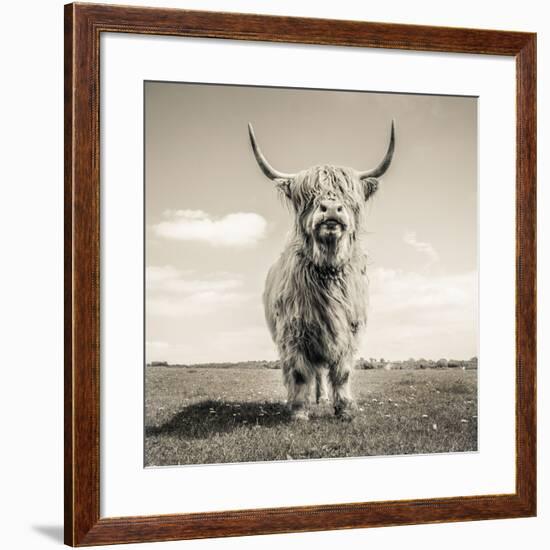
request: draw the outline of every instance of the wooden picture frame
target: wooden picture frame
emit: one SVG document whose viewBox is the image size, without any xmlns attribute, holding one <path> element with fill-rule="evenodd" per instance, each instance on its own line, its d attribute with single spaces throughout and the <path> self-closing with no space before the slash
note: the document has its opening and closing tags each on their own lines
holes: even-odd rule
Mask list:
<svg viewBox="0 0 550 550">
<path fill-rule="evenodd" d="M 65 5 L 65 435 L 65 543 L 78 546 L 276 533 L 535 516 L 536 512 L 536 34 L 527 33 L 345 21 L 85 4 Z M 517 85 L 516 250 L 516 483 L 515 493 L 475 496 L 295 507 L 136 517 L 100 517 L 100 405 L 100 266 L 99 77 L 100 35 L 105 32 L 145 34 L 393 49 L 497 55 L 515 57 Z"/>
</svg>

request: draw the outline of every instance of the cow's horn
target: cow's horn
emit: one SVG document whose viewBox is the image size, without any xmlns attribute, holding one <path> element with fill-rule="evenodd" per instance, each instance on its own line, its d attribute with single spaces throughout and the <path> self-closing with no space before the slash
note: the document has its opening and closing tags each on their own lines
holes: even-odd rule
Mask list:
<svg viewBox="0 0 550 550">
<path fill-rule="evenodd" d="M 253 129 L 252 125 L 248 122 L 248 128 L 251 145 L 256 159 L 259 166 L 265 175 L 269 178 L 273 180 L 277 180 L 281 179 L 286 180 L 294 178 L 294 174 L 288 174 L 280 172 L 276 170 L 270 165 L 258 146 Z"/>
<path fill-rule="evenodd" d="M 390 140 L 386 154 L 384 158 L 376 168 L 366 171 L 357 173 L 360 179 L 372 178 L 376 178 L 382 176 L 386 172 L 389 167 L 391 163 L 394 151 L 395 143 L 395 122 L 396 121 L 392 120 L 391 129 Z"/>
</svg>

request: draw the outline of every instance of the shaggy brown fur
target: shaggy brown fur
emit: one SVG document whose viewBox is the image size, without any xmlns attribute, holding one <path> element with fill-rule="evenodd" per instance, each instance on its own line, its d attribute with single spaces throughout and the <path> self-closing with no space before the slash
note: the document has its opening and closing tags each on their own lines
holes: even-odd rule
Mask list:
<svg viewBox="0 0 550 550">
<path fill-rule="evenodd" d="M 267 323 L 274 341 L 278 347 L 289 404 L 295 418 L 307 419 L 312 387 L 316 385 L 316 401 L 322 397 L 323 371 L 327 368 L 335 412 L 341 418 L 350 419 L 353 402 L 350 389 L 354 358 L 367 321 L 367 291 L 366 258 L 360 245 L 360 238 L 364 231 L 365 203 L 377 188 L 378 180 L 370 177 L 360 178 L 356 170 L 328 165 L 317 166 L 290 176 L 272 177 L 273 170 L 259 153 L 251 130 L 253 147 L 262 170 L 276 181 L 277 186 L 293 206 L 294 222 L 286 248 L 268 272 L 263 300 Z M 391 146 L 393 151 L 393 128 Z"/>
</svg>

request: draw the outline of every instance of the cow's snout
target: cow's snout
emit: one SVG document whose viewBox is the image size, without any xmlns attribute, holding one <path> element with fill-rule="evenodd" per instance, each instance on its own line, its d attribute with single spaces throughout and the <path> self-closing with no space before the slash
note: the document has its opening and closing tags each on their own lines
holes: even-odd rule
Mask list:
<svg viewBox="0 0 550 550">
<path fill-rule="evenodd" d="M 317 240 L 323 241 L 327 239 L 333 243 L 335 239 L 339 239 L 343 234 L 349 231 L 353 231 L 353 221 L 344 202 L 337 197 L 330 196 L 322 198 L 317 204 L 313 212 L 310 227 Z"/>
<path fill-rule="evenodd" d="M 338 219 L 342 216 L 343 212 L 343 205 L 340 201 L 332 199 L 324 199 L 319 204 L 319 210 L 323 215 L 324 218 L 328 220 L 331 219 Z"/>
</svg>

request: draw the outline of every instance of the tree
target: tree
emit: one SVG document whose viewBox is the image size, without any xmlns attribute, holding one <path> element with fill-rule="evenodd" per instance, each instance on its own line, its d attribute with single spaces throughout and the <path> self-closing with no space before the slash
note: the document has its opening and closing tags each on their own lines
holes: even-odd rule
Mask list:
<svg viewBox="0 0 550 550">
<path fill-rule="evenodd" d="M 374 364 L 372 362 L 362 358 L 360 359 L 359 359 L 356 365 L 356 368 L 365 370 L 372 369 L 376 368 Z"/>
</svg>

